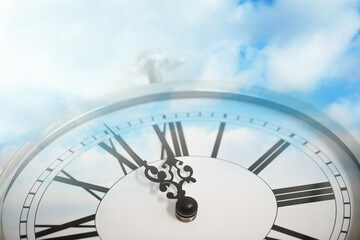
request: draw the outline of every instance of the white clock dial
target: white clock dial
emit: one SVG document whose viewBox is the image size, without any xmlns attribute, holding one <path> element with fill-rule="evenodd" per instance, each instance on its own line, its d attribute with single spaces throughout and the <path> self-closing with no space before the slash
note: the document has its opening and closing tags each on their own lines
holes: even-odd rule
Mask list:
<svg viewBox="0 0 360 240">
<path fill-rule="evenodd" d="M 360 195 L 357 185 L 360 180 L 359 155 L 354 148 L 356 144 L 327 118 L 303 108 L 297 109 L 294 105 L 253 89 L 244 91 L 234 91 L 224 86 L 201 85 L 192 90 L 189 86 L 179 84 L 171 88 L 167 85 L 151 86 L 131 93 L 131 97 L 116 96 L 53 131 L 48 132 L 37 141 L 33 148 L 18 156 L 3 175 L 3 187 L 1 211 L 3 239 L 146 239 L 270 239 L 355 239 L 359 238 Z M 181 222 L 175 216 L 177 196 L 181 195 L 180 189 L 197 201 L 198 207 L 196 218 L 188 223 Z M 146 174 L 154 174 L 145 169 L 152 166 L 167 173 L 168 186 L 152 181 Z M 180 188 L 176 188 L 176 182 L 184 181 Z M 165 164 L 175 160 L 174 165 Z"/>
</svg>

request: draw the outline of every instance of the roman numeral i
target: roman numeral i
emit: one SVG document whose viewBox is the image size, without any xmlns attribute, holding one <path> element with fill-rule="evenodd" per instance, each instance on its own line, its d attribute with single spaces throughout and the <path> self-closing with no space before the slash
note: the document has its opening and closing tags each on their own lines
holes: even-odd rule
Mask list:
<svg viewBox="0 0 360 240">
<path fill-rule="evenodd" d="M 225 122 L 221 122 L 219 127 L 217 135 L 213 149 L 211 156 L 212 158 L 216 158 L 217 157 L 220 146 L 220 145 L 225 128 Z"/>
</svg>

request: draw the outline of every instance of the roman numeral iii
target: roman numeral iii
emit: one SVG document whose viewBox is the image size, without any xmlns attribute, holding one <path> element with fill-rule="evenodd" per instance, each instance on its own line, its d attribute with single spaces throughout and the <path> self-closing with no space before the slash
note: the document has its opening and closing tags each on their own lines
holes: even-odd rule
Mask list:
<svg viewBox="0 0 360 240">
<path fill-rule="evenodd" d="M 334 196 L 333 190 L 329 182 L 322 182 L 320 183 L 310 184 L 291 187 L 277 189 L 273 190 L 277 203 L 278 207 L 282 207 L 309 203 L 314 202 L 325 201 L 335 199 L 335 194 Z"/>
</svg>

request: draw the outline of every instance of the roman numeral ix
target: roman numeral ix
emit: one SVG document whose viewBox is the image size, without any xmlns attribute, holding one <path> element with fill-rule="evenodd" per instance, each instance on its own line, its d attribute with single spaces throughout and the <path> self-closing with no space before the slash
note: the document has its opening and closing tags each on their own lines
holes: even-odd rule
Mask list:
<svg viewBox="0 0 360 240">
<path fill-rule="evenodd" d="M 281 153 L 290 145 L 290 143 L 285 141 L 286 140 L 281 139 L 273 146 L 263 155 L 253 164 L 247 169 L 255 174 L 258 174 L 266 167 Z"/>
<path fill-rule="evenodd" d="M 320 183 L 310 184 L 284 188 L 278 189 L 273 190 L 277 203 L 278 207 L 282 207 L 295 205 L 308 203 L 315 202 L 330 200 L 335 199 L 335 194 L 334 196 L 333 190 L 329 182 L 322 182 Z"/>
</svg>

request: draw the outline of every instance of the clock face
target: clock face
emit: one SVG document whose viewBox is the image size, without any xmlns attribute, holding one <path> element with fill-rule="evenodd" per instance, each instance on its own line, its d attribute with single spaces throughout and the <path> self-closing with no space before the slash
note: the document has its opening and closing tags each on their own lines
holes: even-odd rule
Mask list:
<svg viewBox="0 0 360 240">
<path fill-rule="evenodd" d="M 131 98 L 111 98 L 110 105 L 106 103 L 43 137 L 31 151 L 17 159 L 16 163 L 6 170 L 5 176 L 10 176 L 1 207 L 2 233 L 5 239 L 167 239 L 358 239 L 360 232 L 357 227 L 360 223 L 360 195 L 358 187 L 360 176 L 358 157 L 343 139 L 343 132 L 326 127 L 327 118 L 318 121 L 297 110 L 262 97 L 257 97 L 252 90 L 244 94 L 234 91 L 221 91 L 203 87 L 193 90 L 186 86 L 180 85 L 172 89 L 161 86 L 149 91 L 139 92 Z M 170 173 L 163 179 L 178 181 L 191 178 L 195 180 L 183 182 L 182 189 L 198 202 L 197 218 L 189 223 L 180 222 L 175 216 L 176 200 L 169 197 L 179 195 L 179 189 L 170 184 L 161 189 L 160 183 L 149 180 L 144 162 L 148 166 Z M 176 160 L 176 171 L 171 170 L 166 162 L 170 159 Z"/>
</svg>

